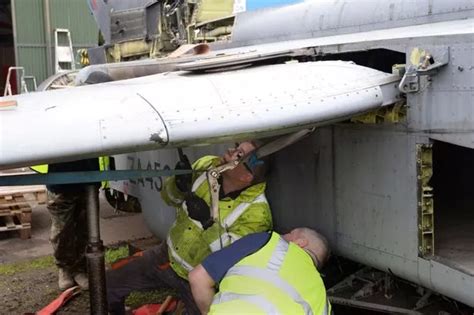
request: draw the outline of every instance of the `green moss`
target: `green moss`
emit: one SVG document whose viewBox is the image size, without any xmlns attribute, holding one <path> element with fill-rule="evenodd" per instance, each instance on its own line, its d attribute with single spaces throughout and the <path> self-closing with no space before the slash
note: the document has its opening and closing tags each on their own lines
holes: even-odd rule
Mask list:
<svg viewBox="0 0 474 315">
<path fill-rule="evenodd" d="M 37 269 L 43 269 L 49 267 L 56 265 L 55 264 L 53 256 L 46 256 L 38 258 L 32 260 L 15 263 L 7 264 L 0 265 L 0 275 L 11 275 L 16 273 L 21 272 Z"/>
<path fill-rule="evenodd" d="M 176 292 L 172 290 L 162 289 L 164 290 L 158 290 L 143 292 L 134 291 L 126 298 L 125 304 L 133 309 L 137 308 L 145 304 L 153 304 L 160 303 L 164 301 L 168 295 L 176 296 Z"/>
<path fill-rule="evenodd" d="M 38 258 L 31 260 L 14 263 L 4 264 L 0 264 L 0 275 L 11 275 L 16 273 L 21 272 L 37 269 L 42 269 L 53 266 L 55 265 L 54 258 L 52 255 Z M 112 263 L 120 259 L 127 257 L 129 253 L 128 250 L 128 244 L 120 247 L 111 249 L 107 249 L 105 255 L 105 259 L 106 263 Z"/>
<path fill-rule="evenodd" d="M 116 248 L 108 248 L 105 252 L 105 260 L 106 264 L 111 264 L 121 259 L 129 256 L 129 249 L 128 245 L 124 245 Z"/>
</svg>

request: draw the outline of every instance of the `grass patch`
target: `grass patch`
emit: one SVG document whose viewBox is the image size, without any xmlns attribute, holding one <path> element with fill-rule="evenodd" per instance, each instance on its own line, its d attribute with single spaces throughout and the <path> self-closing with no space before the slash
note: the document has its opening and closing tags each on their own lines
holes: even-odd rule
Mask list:
<svg viewBox="0 0 474 315">
<path fill-rule="evenodd" d="M 17 263 L 6 264 L 0 265 L 0 275 L 12 275 L 19 272 L 23 272 L 31 270 L 48 268 L 55 265 L 54 259 L 52 255 L 46 256 L 34 259 L 29 261 L 25 261 Z"/>
<path fill-rule="evenodd" d="M 129 256 L 129 248 L 127 244 L 116 248 L 110 248 L 106 249 L 105 254 L 105 260 L 106 264 L 111 264 L 121 259 L 125 258 Z"/>
<path fill-rule="evenodd" d="M 31 270 L 44 269 L 55 265 L 54 256 L 50 255 L 31 260 L 14 263 L 0 264 L 0 275 L 12 275 L 19 272 L 23 272 Z M 118 260 L 129 256 L 128 244 L 120 247 L 111 249 L 107 249 L 105 253 L 105 259 L 106 263 L 112 263 Z"/>
</svg>

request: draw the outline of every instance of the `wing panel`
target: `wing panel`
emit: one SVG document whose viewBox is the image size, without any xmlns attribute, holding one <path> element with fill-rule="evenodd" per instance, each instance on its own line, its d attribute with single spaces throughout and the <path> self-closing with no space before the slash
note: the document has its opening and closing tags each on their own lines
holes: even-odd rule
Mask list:
<svg viewBox="0 0 474 315">
<path fill-rule="evenodd" d="M 71 89 L 28 94 L 2 99 L 0 101 L 17 100 L 18 106 L 0 111 L 0 169 L 46 162 L 74 160 L 80 158 L 189 145 L 200 145 L 238 139 L 262 137 L 286 133 L 306 127 L 324 125 L 350 117 L 396 101 L 399 96 L 397 85 L 398 77 L 348 62 L 320 62 L 294 63 L 264 66 L 224 72 L 199 74 L 184 72 L 167 73 L 134 79 L 81 87 Z"/>
<path fill-rule="evenodd" d="M 414 38 L 418 38 L 437 37 L 455 35 L 464 35 L 473 34 L 473 26 L 474 18 L 469 18 L 447 21 L 433 22 L 424 24 L 371 30 L 345 34 L 322 34 L 318 37 L 304 38 L 298 37 L 294 38 L 278 37 L 279 41 L 264 42 L 260 39 L 253 39 L 250 37 L 241 41 L 235 39 L 227 44 L 220 46 L 219 54 L 242 54 L 244 51 L 252 54 L 272 54 L 311 47 L 316 47 L 320 50 L 326 52 L 326 47 L 333 46 L 339 51 L 340 47 L 345 47 L 344 45 L 380 42 L 386 44 L 392 41 L 403 39 L 408 40 Z M 238 20 L 236 24 L 238 28 Z"/>
<path fill-rule="evenodd" d="M 396 84 L 398 77 L 351 63 L 333 61 L 327 62 L 294 63 L 259 67 L 235 71 L 201 75 L 175 75 L 182 78 L 180 86 L 186 93 L 177 98 L 170 94 L 165 97 L 151 92 L 142 95 L 161 113 L 169 132 L 169 145 L 174 146 L 201 143 L 221 142 L 232 138 L 261 137 L 283 133 L 307 126 L 317 126 L 348 118 L 386 104 L 395 102 L 399 96 Z M 172 89 L 171 83 L 166 89 Z"/>
<path fill-rule="evenodd" d="M 362 41 L 371 40 L 372 38 L 389 39 L 404 37 L 409 33 L 416 37 L 423 36 L 429 36 L 422 32 L 423 27 L 428 34 L 433 32 L 448 31 L 435 26 L 441 23 L 459 22 L 468 18 L 472 19 L 474 12 L 474 3 L 468 0 L 448 1 L 439 0 L 401 1 L 392 2 L 383 0 L 362 1 L 358 0 L 349 1 L 308 1 L 298 4 L 238 14 L 233 28 L 232 45 L 239 46 L 276 42 L 285 42 L 308 38 L 312 38 L 319 45 L 320 39 L 340 37 L 338 44 L 342 44 L 352 40 Z M 472 33 L 472 25 L 469 32 Z M 469 24 L 463 23 L 465 27 Z M 435 30 L 429 28 L 434 26 Z"/>
<path fill-rule="evenodd" d="M 55 91 L 49 91 L 26 94 L 8 98 L 2 98 L 2 100 L 15 99 L 18 106 L 0 111 L 0 168 L 22 166 L 45 162 L 70 160 L 110 153 L 137 150 L 144 150 L 160 146 L 162 142 L 166 142 L 166 131 L 159 115 L 146 101 L 135 92 L 133 86 L 98 85 Z"/>
</svg>

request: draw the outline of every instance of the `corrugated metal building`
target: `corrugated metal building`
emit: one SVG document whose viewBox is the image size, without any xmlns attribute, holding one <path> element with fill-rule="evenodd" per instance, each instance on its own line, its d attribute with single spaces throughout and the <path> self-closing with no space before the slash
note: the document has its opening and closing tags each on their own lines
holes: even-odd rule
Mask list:
<svg viewBox="0 0 474 315">
<path fill-rule="evenodd" d="M 97 46 L 98 36 L 98 30 L 90 11 L 86 0 L 0 0 L 0 87 L 2 94 L 9 66 L 20 66 L 25 68 L 25 75 L 34 76 L 39 83 L 54 73 L 54 30 L 59 29 L 66 29 L 70 30 L 76 64 L 78 65 L 77 50 L 81 48 L 87 48 Z M 14 76 L 10 81 L 15 92 L 16 79 Z M 60 37 L 60 44 L 63 37 Z"/>
</svg>

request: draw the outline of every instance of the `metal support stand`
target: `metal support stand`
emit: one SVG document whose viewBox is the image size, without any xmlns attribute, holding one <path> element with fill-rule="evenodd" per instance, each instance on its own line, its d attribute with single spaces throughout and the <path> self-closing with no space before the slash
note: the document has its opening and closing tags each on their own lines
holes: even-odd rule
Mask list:
<svg viewBox="0 0 474 315">
<path fill-rule="evenodd" d="M 96 185 L 86 185 L 87 195 L 87 210 L 88 238 L 89 242 L 86 253 L 89 281 L 90 306 L 91 314 L 103 315 L 107 315 L 107 302 L 106 293 L 104 249 L 102 240 L 100 238 L 99 213 L 99 208 L 98 191 Z"/>
</svg>

